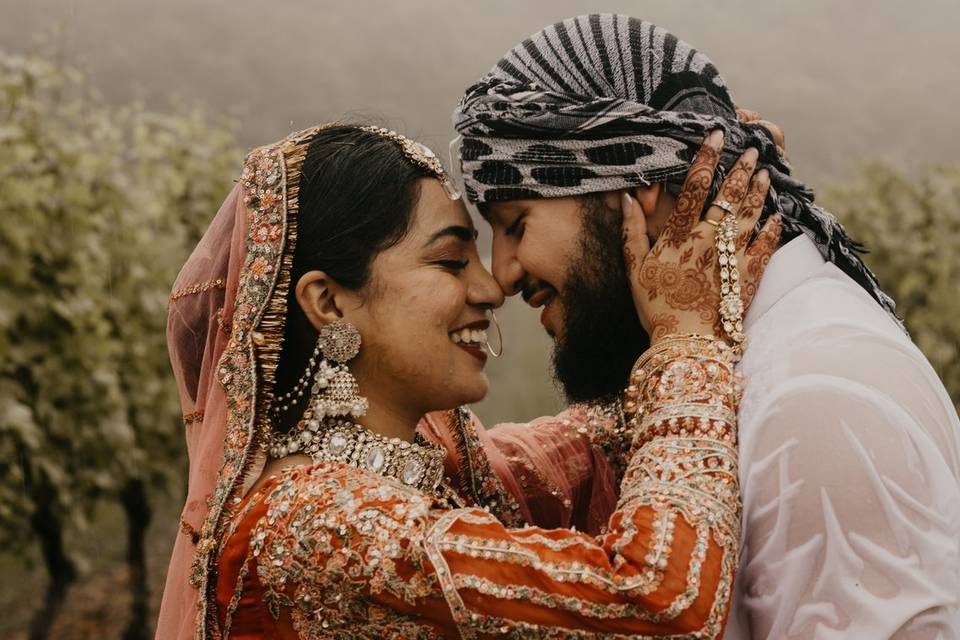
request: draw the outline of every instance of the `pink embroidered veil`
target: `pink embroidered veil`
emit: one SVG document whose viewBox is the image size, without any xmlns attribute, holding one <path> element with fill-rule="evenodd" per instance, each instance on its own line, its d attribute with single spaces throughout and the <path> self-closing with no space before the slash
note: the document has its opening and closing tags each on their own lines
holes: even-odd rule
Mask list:
<svg viewBox="0 0 960 640">
<path fill-rule="evenodd" d="M 178 277 L 170 300 L 168 324 L 168 346 L 184 415 L 189 463 L 188 494 L 181 516 L 181 535 L 177 536 L 167 574 L 156 638 L 188 639 L 194 637 L 198 592 L 189 582 L 189 575 L 196 549 L 196 540 L 203 525 L 222 461 L 227 409 L 223 387 L 215 382 L 215 369 L 230 340 L 230 330 L 240 271 L 246 256 L 247 212 L 239 184 L 231 192 Z"/>
<path fill-rule="evenodd" d="M 161 640 L 219 637 L 211 589 L 215 589 L 218 548 L 230 506 L 242 499 L 262 469 L 264 436 L 270 428 L 266 416 L 281 348 L 298 212 L 297 196 L 301 166 L 310 141 L 321 127 L 292 134 L 276 144 L 255 149 L 248 155 L 239 180 L 179 274 L 170 297 L 167 334 L 169 352 L 184 415 L 189 462 L 188 492 L 166 579 L 156 635 Z M 488 507 L 508 525 L 547 520 L 553 527 L 582 523 L 588 529 L 597 529 L 613 509 L 615 490 L 609 466 L 582 438 L 553 438 L 548 418 L 538 423 L 549 428 L 526 431 L 526 425 L 509 425 L 488 434 L 469 414 L 446 411 L 427 415 L 419 427 L 422 435 L 448 448 L 447 475 L 458 477 L 474 502 Z M 551 488 L 550 495 L 526 498 L 521 474 L 528 471 L 545 479 Z M 577 412 L 571 410 L 563 424 L 580 421 Z M 584 496 L 582 479 L 597 476 Z"/>
<path fill-rule="evenodd" d="M 265 412 L 258 409 L 268 404 L 280 351 L 293 248 L 296 238 L 296 203 L 299 172 L 310 138 L 320 129 L 316 128 L 293 134 L 279 143 L 253 150 L 246 159 L 239 183 L 230 193 L 176 280 L 168 314 L 168 347 L 184 413 L 190 469 L 187 498 L 168 571 L 158 623 L 156 638 L 184 640 L 195 637 L 207 637 L 214 612 L 208 598 L 219 536 L 230 499 L 240 500 L 256 477 L 264 458 L 260 444 L 266 423 Z"/>
</svg>

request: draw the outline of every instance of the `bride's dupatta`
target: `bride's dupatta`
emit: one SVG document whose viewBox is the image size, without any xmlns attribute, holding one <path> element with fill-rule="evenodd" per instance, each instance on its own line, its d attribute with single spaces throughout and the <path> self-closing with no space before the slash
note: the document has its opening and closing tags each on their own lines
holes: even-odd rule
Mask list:
<svg viewBox="0 0 960 640">
<path fill-rule="evenodd" d="M 296 238 L 297 192 L 301 167 L 310 140 L 319 127 L 293 134 L 279 143 L 254 150 L 246 158 L 240 181 L 228 197 L 178 276 L 169 304 L 168 345 L 184 414 L 190 466 L 187 499 L 181 518 L 181 533 L 176 540 L 168 572 L 157 629 L 157 639 L 218 638 L 214 596 L 216 558 L 231 505 L 239 501 L 259 474 L 265 458 L 262 444 L 269 427 L 265 410 L 273 396 L 276 369 L 281 350 L 291 265 Z"/>
</svg>

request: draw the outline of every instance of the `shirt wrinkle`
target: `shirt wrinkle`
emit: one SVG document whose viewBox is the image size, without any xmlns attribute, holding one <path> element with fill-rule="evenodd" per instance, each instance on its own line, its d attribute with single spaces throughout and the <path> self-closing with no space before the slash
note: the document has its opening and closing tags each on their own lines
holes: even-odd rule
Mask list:
<svg viewBox="0 0 960 640">
<path fill-rule="evenodd" d="M 803 235 L 786 244 L 772 257 L 744 323 L 748 341 L 740 368 L 747 381 L 739 416 L 741 481 L 744 500 L 743 545 L 726 640 L 774 640 L 960 638 L 960 426 L 953 403 L 924 356 L 887 315 L 851 278 L 823 259 L 812 242 Z"/>
</svg>

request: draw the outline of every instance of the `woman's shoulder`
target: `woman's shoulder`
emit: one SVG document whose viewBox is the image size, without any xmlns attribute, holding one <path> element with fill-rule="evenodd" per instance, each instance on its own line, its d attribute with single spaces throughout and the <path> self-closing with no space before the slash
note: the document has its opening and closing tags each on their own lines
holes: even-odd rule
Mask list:
<svg viewBox="0 0 960 640">
<path fill-rule="evenodd" d="M 291 606 L 307 604 L 293 601 L 305 598 L 314 602 L 323 595 L 336 592 L 345 597 L 359 597 L 371 590 L 371 581 L 378 590 L 385 589 L 406 598 L 422 597 L 430 586 L 422 581 L 407 581 L 394 571 L 392 559 L 404 558 L 419 564 L 426 560 L 419 549 L 428 530 L 429 516 L 433 503 L 431 498 L 394 480 L 336 463 L 321 463 L 286 470 L 276 476 L 262 496 L 263 510 L 250 535 L 250 550 L 258 565 L 257 574 L 269 602 Z"/>
<path fill-rule="evenodd" d="M 252 551 L 255 556 L 271 549 L 283 553 L 294 552 L 302 562 L 304 551 L 321 549 L 327 557 L 336 547 L 366 545 L 359 537 L 371 535 L 383 540 L 386 534 L 398 541 L 421 532 L 434 505 L 432 498 L 391 478 L 380 476 L 339 463 L 325 462 L 317 464 L 286 469 L 264 487 L 259 521 L 254 525 L 251 535 Z M 274 564 L 281 558 L 273 558 Z"/>
<path fill-rule="evenodd" d="M 389 509 L 390 514 L 427 514 L 433 505 L 432 498 L 391 478 L 373 474 L 364 470 L 334 462 L 323 462 L 315 464 L 286 468 L 264 485 L 261 498 L 266 507 L 264 520 L 275 523 L 296 519 L 298 524 L 305 522 L 312 514 L 321 515 L 326 523 L 341 518 L 354 519 L 362 509 Z"/>
</svg>

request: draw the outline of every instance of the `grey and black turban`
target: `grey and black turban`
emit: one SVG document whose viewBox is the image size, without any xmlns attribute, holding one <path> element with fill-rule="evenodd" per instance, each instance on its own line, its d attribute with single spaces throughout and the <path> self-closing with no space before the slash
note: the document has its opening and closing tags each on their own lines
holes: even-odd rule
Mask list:
<svg viewBox="0 0 960 640">
<path fill-rule="evenodd" d="M 547 27 L 513 48 L 478 82 L 468 89 L 454 113 L 454 125 L 460 136 L 461 168 L 467 196 L 474 204 L 519 199 L 559 197 L 622 189 L 658 182 L 680 185 L 707 132 L 720 127 L 725 132 L 725 146 L 714 187 L 717 191 L 725 173 L 749 146 L 760 151 L 759 165 L 768 168 L 773 185 L 761 221 L 779 209 L 783 214 L 785 241 L 804 233 L 815 242 L 823 256 L 847 273 L 896 319 L 894 301 L 881 290 L 876 279 L 857 254 L 863 247 L 850 239 L 834 216 L 815 204 L 812 190 L 789 175 L 791 169 L 762 125 L 737 122 L 734 104 L 719 72 L 707 57 L 667 31 L 648 22 L 620 15 L 603 14 L 576 17 Z"/>
</svg>

